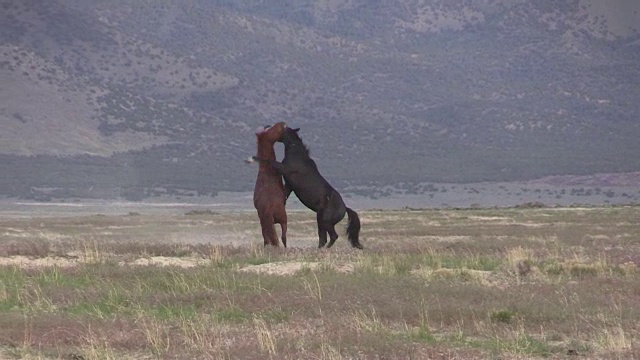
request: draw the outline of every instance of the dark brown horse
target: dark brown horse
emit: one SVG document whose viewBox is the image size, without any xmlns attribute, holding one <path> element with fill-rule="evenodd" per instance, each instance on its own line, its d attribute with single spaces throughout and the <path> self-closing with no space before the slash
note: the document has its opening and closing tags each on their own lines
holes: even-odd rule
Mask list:
<svg viewBox="0 0 640 360">
<path fill-rule="evenodd" d="M 257 154 L 262 168 L 264 163 L 270 163 L 277 172 L 285 178 L 285 198 L 293 191 L 301 202 L 316 213 L 319 239 L 319 249 L 325 246 L 330 247 L 337 241 L 338 235 L 334 226 L 348 214 L 347 236 L 349 241 L 354 248 L 364 249 L 359 240 L 359 235 L 361 224 L 357 213 L 346 206 L 341 196 L 320 173 L 314 161 L 309 155 L 309 151 L 298 134 L 298 129 L 286 128 L 280 140 L 285 146 L 285 154 L 282 162 L 278 162 L 273 158 L 268 159 Z M 331 237 L 327 245 L 327 233 Z"/>
<path fill-rule="evenodd" d="M 254 192 L 254 205 L 258 213 L 262 230 L 262 234 L 264 239 L 264 246 L 269 245 L 277 247 L 279 244 L 275 227 L 275 223 L 281 224 L 282 242 L 286 248 L 287 217 L 285 206 L 285 201 L 284 188 L 282 176 L 268 163 L 260 162 Z M 281 139 L 286 129 L 286 123 L 280 122 L 271 126 L 267 126 L 263 129 L 259 129 L 256 133 L 257 139 L 257 148 L 258 158 L 269 160 L 276 160 L 274 146 L 275 142 Z"/>
</svg>

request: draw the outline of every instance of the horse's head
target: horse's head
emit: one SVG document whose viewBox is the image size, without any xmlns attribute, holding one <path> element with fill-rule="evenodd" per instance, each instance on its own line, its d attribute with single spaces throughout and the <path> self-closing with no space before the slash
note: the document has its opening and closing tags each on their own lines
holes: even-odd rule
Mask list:
<svg viewBox="0 0 640 360">
<path fill-rule="evenodd" d="M 302 142 L 301 138 L 299 137 L 298 132 L 301 128 L 295 128 L 295 129 L 287 127 L 285 130 L 283 135 L 280 141 L 286 144 L 290 144 L 298 142 Z"/>
<path fill-rule="evenodd" d="M 257 129 L 256 134 L 258 141 L 266 141 L 270 143 L 274 143 L 278 141 L 282 141 L 283 136 L 287 128 L 286 122 L 279 122 L 271 126 L 267 125 L 262 128 Z"/>
<path fill-rule="evenodd" d="M 285 149 L 285 157 L 287 154 L 300 153 L 304 154 L 307 156 L 309 155 L 309 151 L 298 134 L 299 128 L 291 129 L 293 128 L 286 128 L 284 133 L 280 142 L 284 143 Z"/>
</svg>

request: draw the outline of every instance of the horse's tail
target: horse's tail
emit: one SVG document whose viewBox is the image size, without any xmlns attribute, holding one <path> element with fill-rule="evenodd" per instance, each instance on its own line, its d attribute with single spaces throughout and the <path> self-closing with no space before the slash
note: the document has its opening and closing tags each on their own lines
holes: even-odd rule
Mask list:
<svg viewBox="0 0 640 360">
<path fill-rule="evenodd" d="M 361 226 L 359 217 L 357 213 L 350 208 L 346 208 L 347 214 L 348 214 L 348 218 L 347 233 L 348 239 L 352 246 L 359 249 L 364 249 L 359 240 L 359 234 Z"/>
</svg>

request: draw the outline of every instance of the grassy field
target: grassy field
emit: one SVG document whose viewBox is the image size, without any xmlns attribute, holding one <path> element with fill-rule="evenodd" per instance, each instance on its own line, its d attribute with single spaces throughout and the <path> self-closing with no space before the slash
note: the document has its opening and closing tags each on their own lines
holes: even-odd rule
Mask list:
<svg viewBox="0 0 640 360">
<path fill-rule="evenodd" d="M 363 252 L 349 248 L 344 234 L 331 250 L 318 250 L 314 214 L 307 211 L 290 212 L 289 249 L 263 248 L 255 213 L 95 216 L 28 219 L 0 219 L 0 358 L 131 359 L 522 359 L 538 358 L 621 359 L 640 358 L 640 207 L 607 207 L 599 208 L 361 211 Z"/>
</svg>

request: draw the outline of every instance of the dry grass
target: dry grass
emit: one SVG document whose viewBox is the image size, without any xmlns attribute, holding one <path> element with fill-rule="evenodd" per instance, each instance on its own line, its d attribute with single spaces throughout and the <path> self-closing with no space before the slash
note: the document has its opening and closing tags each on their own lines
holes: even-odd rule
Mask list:
<svg viewBox="0 0 640 360">
<path fill-rule="evenodd" d="M 343 234 L 334 248 L 318 251 L 312 212 L 290 213 L 289 249 L 263 248 L 255 213 L 209 213 L 185 215 L 96 216 L 36 219 L 0 219 L 0 358 L 169 359 L 178 358 L 245 359 L 322 359 L 383 358 L 504 359 L 563 358 L 576 354 L 583 358 L 636 358 L 640 356 L 640 281 L 637 270 L 640 260 L 640 207 L 581 209 L 513 209 L 425 211 L 362 211 L 364 252 L 350 249 Z"/>
</svg>

